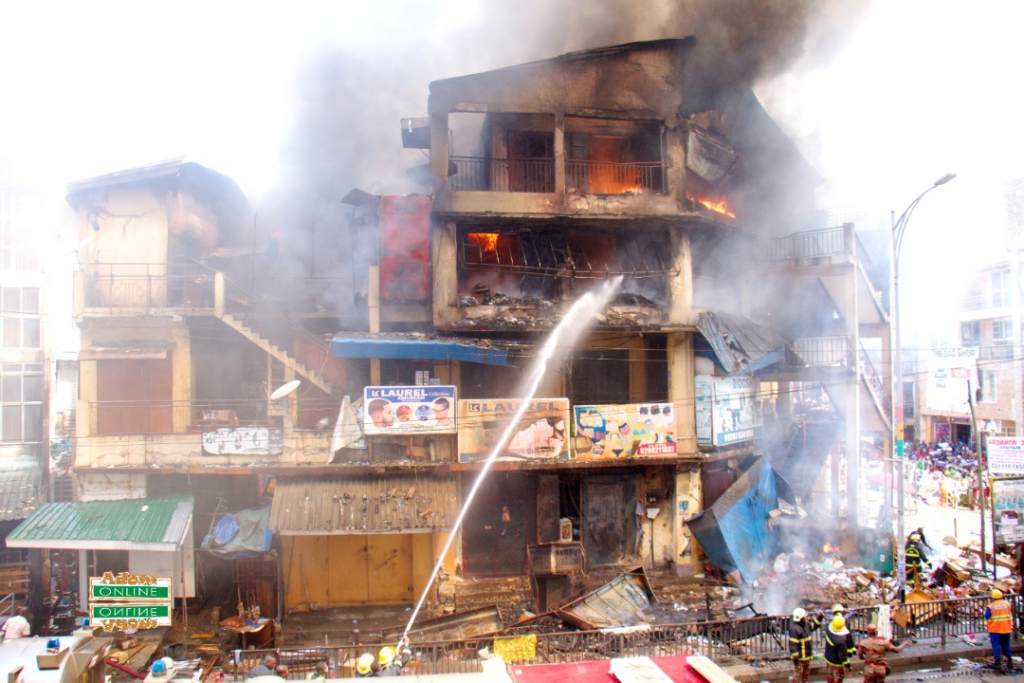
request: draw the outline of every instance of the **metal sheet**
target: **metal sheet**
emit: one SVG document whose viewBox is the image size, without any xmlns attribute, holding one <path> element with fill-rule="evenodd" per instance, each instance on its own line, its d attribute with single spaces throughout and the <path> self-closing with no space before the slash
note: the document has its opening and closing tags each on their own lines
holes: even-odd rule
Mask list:
<svg viewBox="0 0 1024 683">
<path fill-rule="evenodd" d="M 381 198 L 379 246 L 380 284 L 380 298 L 384 301 L 425 301 L 430 297 L 429 234 L 431 197 L 386 195 Z"/>
<path fill-rule="evenodd" d="M 445 616 L 416 622 L 409 633 L 410 641 L 449 641 L 481 637 L 500 632 L 504 627 L 498 608 L 494 606 L 489 606 Z M 404 626 L 382 629 L 383 642 L 396 642 L 404 630 Z"/>
<path fill-rule="evenodd" d="M 407 475 L 395 475 L 384 477 L 278 478 L 271 514 L 271 530 L 283 535 L 299 535 L 405 533 L 446 531 L 450 529 L 457 516 L 455 478 Z"/>
<path fill-rule="evenodd" d="M 636 624 L 640 622 L 639 611 L 658 603 L 643 567 L 637 568 L 620 576 L 596 590 L 555 610 L 555 614 L 565 621 L 581 629 L 590 630 Z"/>
</svg>

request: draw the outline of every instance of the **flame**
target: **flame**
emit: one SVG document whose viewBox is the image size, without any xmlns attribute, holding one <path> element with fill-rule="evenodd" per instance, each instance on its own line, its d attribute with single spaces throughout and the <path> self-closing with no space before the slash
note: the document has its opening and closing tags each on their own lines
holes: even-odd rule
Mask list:
<svg viewBox="0 0 1024 683">
<path fill-rule="evenodd" d="M 690 198 L 694 201 L 711 210 L 729 217 L 732 218 L 736 218 L 736 216 L 729 208 L 727 201 L 723 198 L 714 199 L 704 198 Z"/>
<path fill-rule="evenodd" d="M 499 236 L 497 233 L 469 233 L 467 237 L 469 241 L 479 247 L 483 253 L 492 253 L 496 252 Z"/>
</svg>

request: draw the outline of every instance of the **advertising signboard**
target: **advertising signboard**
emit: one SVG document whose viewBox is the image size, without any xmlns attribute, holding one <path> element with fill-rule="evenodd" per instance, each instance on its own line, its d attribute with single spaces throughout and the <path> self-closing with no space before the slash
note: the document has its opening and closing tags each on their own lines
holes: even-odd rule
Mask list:
<svg viewBox="0 0 1024 683">
<path fill-rule="evenodd" d="M 990 476 L 1024 476 L 1024 437 L 1005 437 L 987 436 L 985 444 L 988 456 L 988 472 Z"/>
<path fill-rule="evenodd" d="M 213 431 L 206 431 L 202 433 L 202 444 L 204 453 L 214 455 L 228 454 L 235 455 L 280 455 L 283 451 L 282 429 L 267 427 L 236 427 L 234 428 L 219 428 Z"/>
<path fill-rule="evenodd" d="M 1000 543 L 1019 543 L 1024 542 L 1024 479 L 993 480 L 992 486 L 996 540 Z"/>
<path fill-rule="evenodd" d="M 454 410 L 456 406 L 456 386 L 391 386 L 385 387 L 367 386 L 364 393 L 363 431 L 366 435 L 400 434 L 456 433 L 456 424 Z"/>
<path fill-rule="evenodd" d="M 640 404 L 605 405 L 578 405 L 573 408 L 575 423 L 574 455 L 578 458 L 609 458 L 631 456 L 673 455 L 677 453 L 677 449 L 673 405 L 669 403 L 646 403 Z"/>
<path fill-rule="evenodd" d="M 569 402 L 567 398 L 531 400 L 519 422 L 497 460 L 556 460 L 569 458 L 567 431 L 570 418 Z M 474 462 L 486 459 L 492 452 L 522 404 L 521 399 L 497 399 L 477 400 L 459 400 L 459 458 L 461 462 Z"/>
<path fill-rule="evenodd" d="M 942 413 L 969 413 L 969 383 L 974 379 L 978 349 L 974 347 L 933 348 L 929 361 L 926 402 L 928 409 Z"/>
<path fill-rule="evenodd" d="M 171 625 L 173 606 L 173 588 L 171 579 L 145 575 L 105 572 L 102 577 L 89 577 L 89 613 L 91 623 L 102 626 L 105 631 L 136 629 L 147 629 Z"/>
<path fill-rule="evenodd" d="M 750 376 L 720 378 L 699 374 L 695 379 L 697 434 L 698 445 L 721 446 L 752 440 L 760 436 L 763 428 L 763 420 L 757 393 L 759 384 Z"/>
</svg>

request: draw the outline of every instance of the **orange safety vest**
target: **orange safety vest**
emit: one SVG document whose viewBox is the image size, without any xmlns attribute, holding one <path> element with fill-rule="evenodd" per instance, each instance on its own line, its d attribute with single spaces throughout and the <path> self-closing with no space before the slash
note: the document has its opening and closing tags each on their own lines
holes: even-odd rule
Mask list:
<svg viewBox="0 0 1024 683">
<path fill-rule="evenodd" d="M 1009 603 L 1004 600 L 1000 599 L 992 601 L 989 605 L 990 617 L 987 621 L 987 629 L 989 633 L 1006 634 L 1011 633 L 1012 629 L 1011 614 L 1011 609 Z"/>
</svg>

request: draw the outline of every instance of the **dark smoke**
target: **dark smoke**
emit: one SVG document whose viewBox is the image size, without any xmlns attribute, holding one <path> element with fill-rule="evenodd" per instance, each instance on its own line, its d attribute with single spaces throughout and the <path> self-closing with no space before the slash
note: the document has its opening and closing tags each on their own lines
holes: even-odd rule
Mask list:
<svg viewBox="0 0 1024 683">
<path fill-rule="evenodd" d="M 841 43 L 867 4 L 853 0 L 709 0 L 698 2 L 627 2 L 620 0 L 549 0 L 481 1 L 467 10 L 476 16 L 452 15 L 455 6 L 442 3 L 407 4 L 405 13 L 391 12 L 369 28 L 377 38 L 372 47 L 328 46 L 304 67 L 296 86 L 293 134 L 283 155 L 282 181 L 277 191 L 259 205 L 262 227 L 286 233 L 283 247 L 293 253 L 317 253 L 317 267 L 352 276 L 352 243 L 344 238 L 349 209 L 338 201 L 355 186 L 373 193 L 427 192 L 407 177 L 406 170 L 428 161 L 422 152 L 401 149 L 399 118 L 425 115 L 429 82 L 556 56 L 567 52 L 634 41 L 695 35 L 699 45 L 695 57 L 712 78 L 703 86 L 754 87 L 792 68 L 798 60 L 825 58 Z M 334 249 L 319 240 L 314 250 L 308 242 L 316 224 L 324 235 L 341 236 L 344 244 Z M 365 273 L 355 272 L 355 288 L 364 289 Z"/>
</svg>

